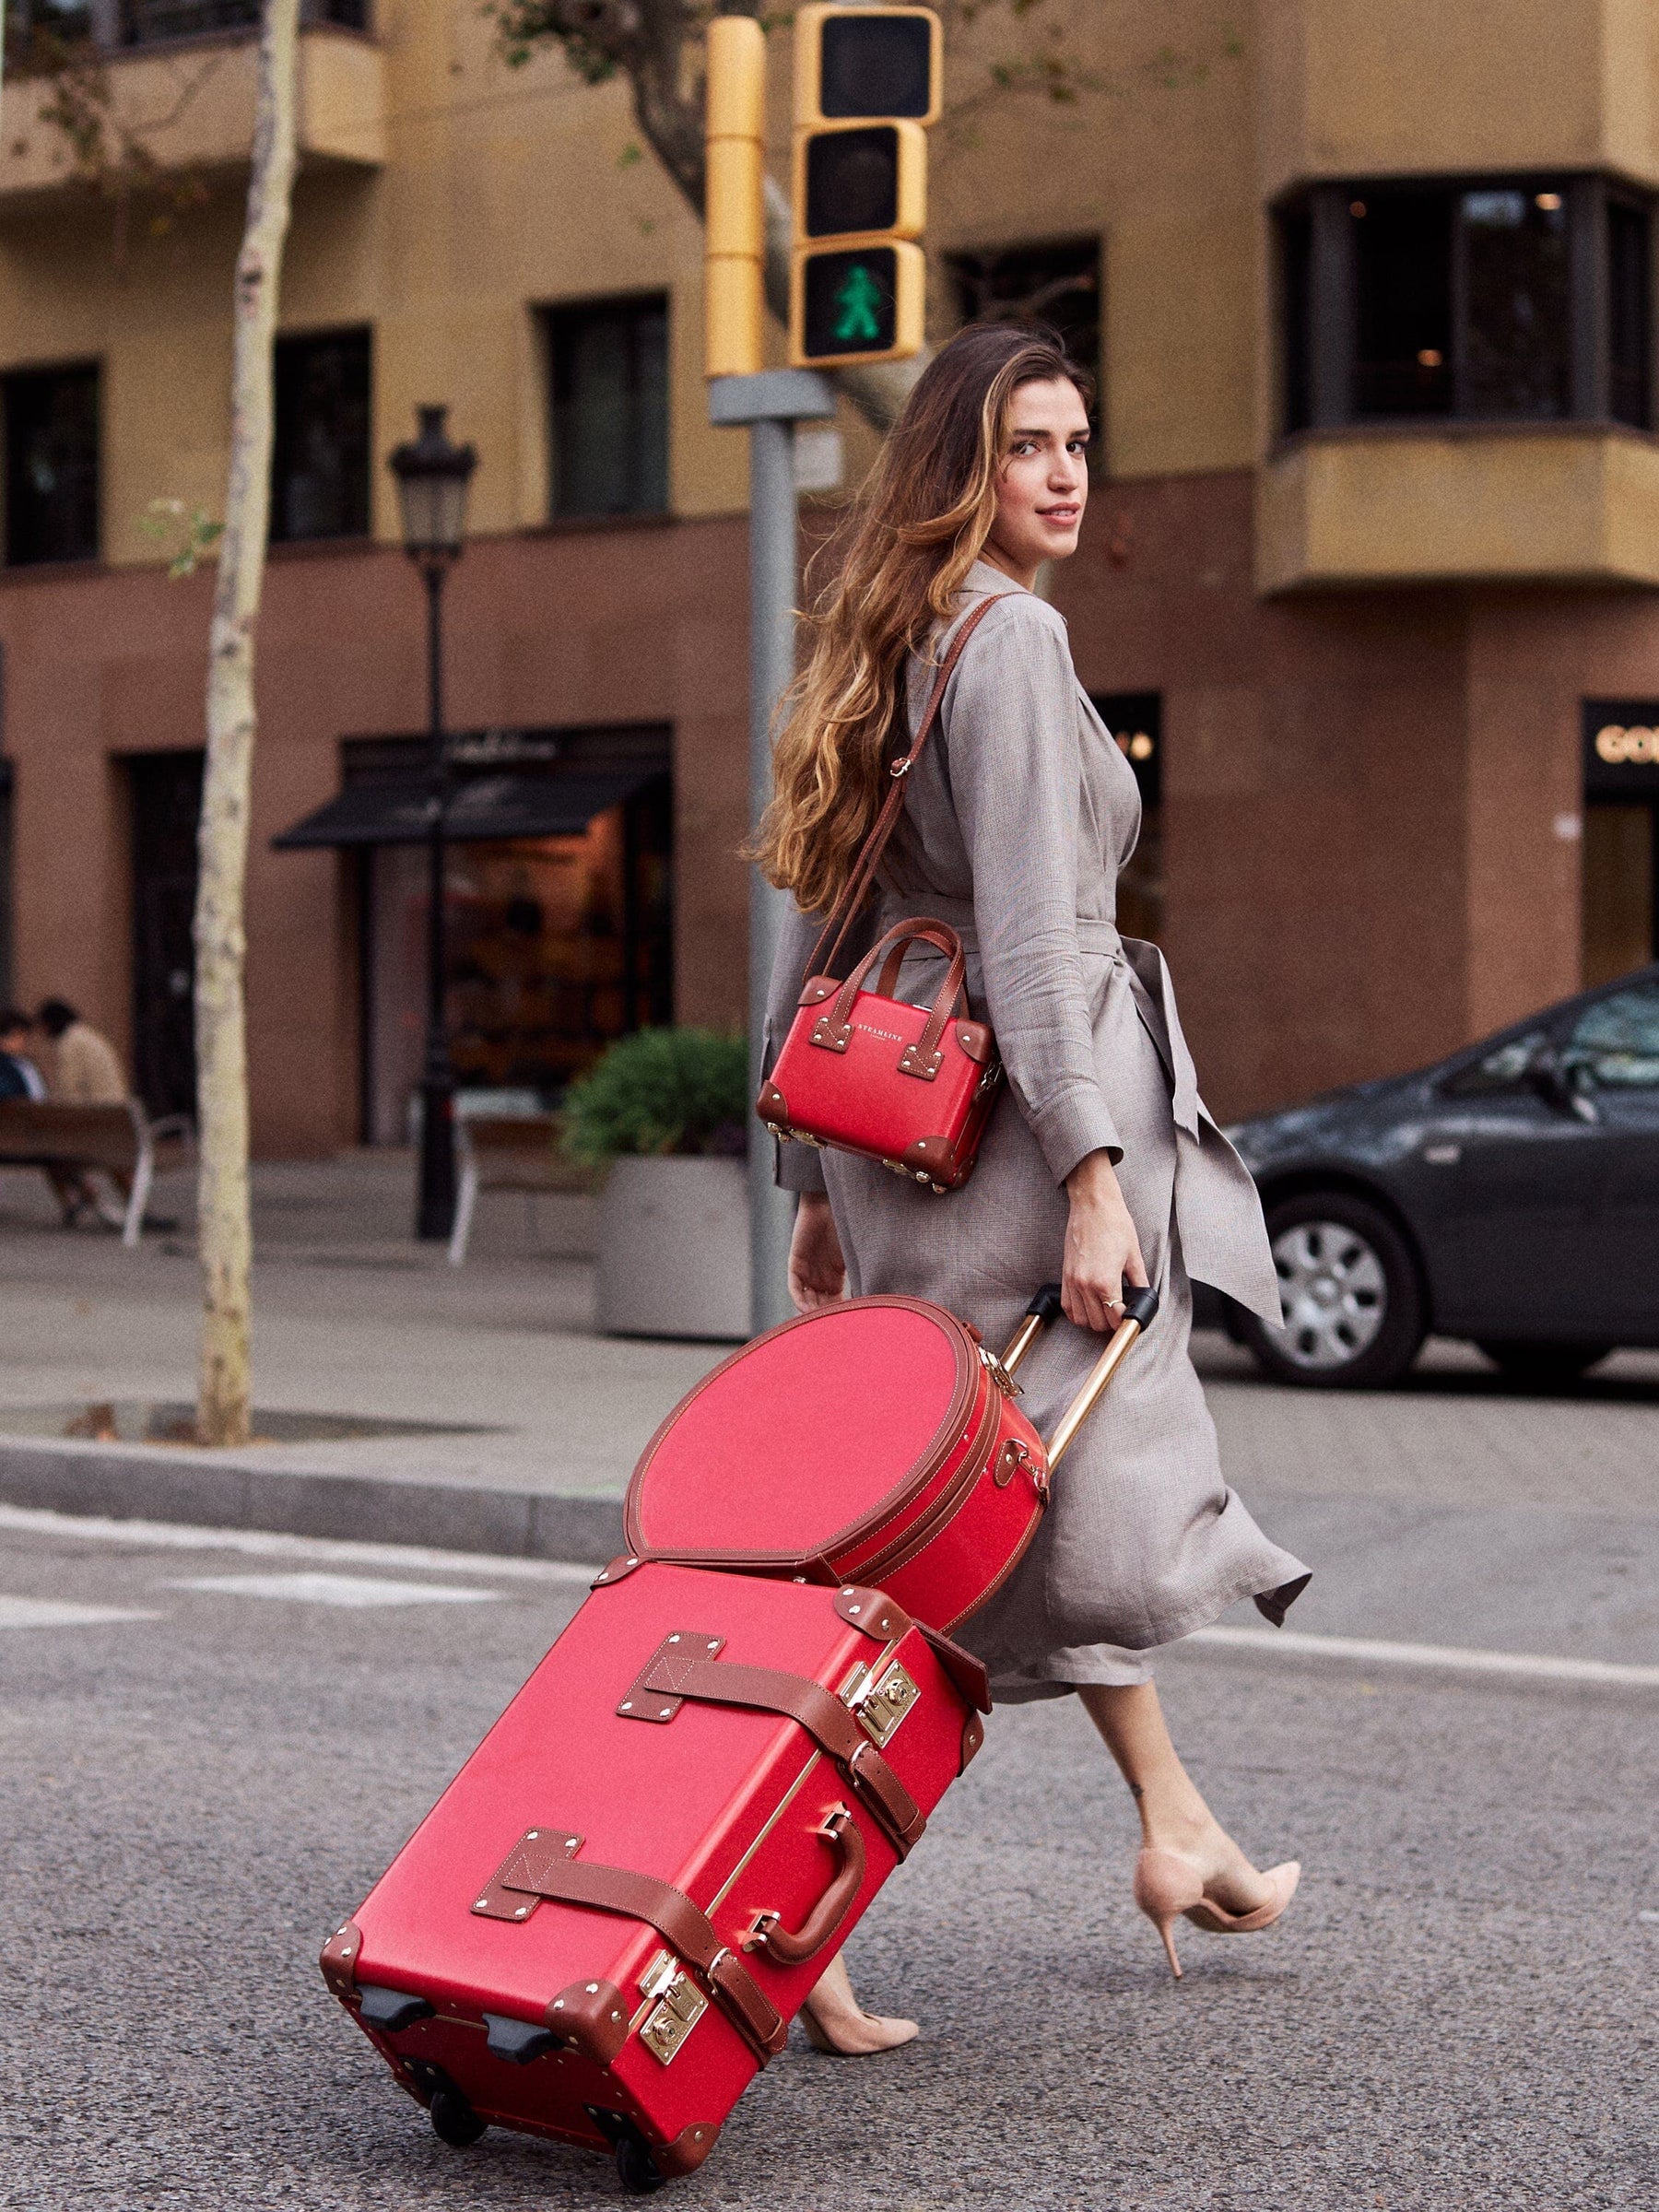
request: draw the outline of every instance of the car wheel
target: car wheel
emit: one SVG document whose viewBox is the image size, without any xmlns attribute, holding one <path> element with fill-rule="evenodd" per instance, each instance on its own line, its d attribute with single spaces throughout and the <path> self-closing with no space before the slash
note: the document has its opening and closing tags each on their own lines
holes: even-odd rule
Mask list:
<svg viewBox="0 0 1659 2212">
<path fill-rule="evenodd" d="M 1478 1342 L 1477 1348 L 1509 1380 L 1519 1386 L 1547 1389 L 1577 1380 L 1616 1348 L 1608 1343 L 1579 1343 L 1513 1339 Z"/>
<path fill-rule="evenodd" d="M 1409 1368 L 1426 1335 L 1424 1300 L 1413 1255 L 1398 1229 L 1380 1209 L 1360 1198 L 1340 1192 L 1312 1192 L 1284 1201 L 1268 1210 L 1267 1227 L 1286 1317 L 1284 1328 L 1271 1328 L 1252 1313 L 1243 1315 L 1243 1338 L 1263 1371 L 1277 1380 L 1312 1386 L 1382 1386 L 1397 1381 Z"/>
</svg>

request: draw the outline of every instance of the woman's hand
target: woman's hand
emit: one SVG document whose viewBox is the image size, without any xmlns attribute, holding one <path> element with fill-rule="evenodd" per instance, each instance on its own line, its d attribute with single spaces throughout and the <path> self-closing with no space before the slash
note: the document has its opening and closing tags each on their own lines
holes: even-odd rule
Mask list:
<svg viewBox="0 0 1659 2212">
<path fill-rule="evenodd" d="M 806 1192 L 800 1196 L 792 1236 L 788 1270 L 788 1288 L 796 1310 L 806 1312 L 838 1301 L 844 1293 L 847 1269 L 827 1196 Z"/>
<path fill-rule="evenodd" d="M 1070 1206 L 1063 1265 L 1062 1303 L 1065 1315 L 1077 1325 L 1100 1334 L 1112 1333 L 1123 1316 L 1112 1305 L 1122 1299 L 1124 1282 L 1145 1287 L 1147 1277 L 1136 1233 L 1108 1154 L 1099 1149 L 1086 1156 L 1066 1178 Z"/>
</svg>

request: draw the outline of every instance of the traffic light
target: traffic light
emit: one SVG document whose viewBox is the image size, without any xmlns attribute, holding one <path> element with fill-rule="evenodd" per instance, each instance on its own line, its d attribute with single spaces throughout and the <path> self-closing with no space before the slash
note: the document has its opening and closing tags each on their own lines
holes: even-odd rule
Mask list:
<svg viewBox="0 0 1659 2212">
<path fill-rule="evenodd" d="M 709 378 L 759 373 L 763 364 L 763 149 L 765 110 L 765 36 L 760 25 L 749 16 L 719 16 L 708 27 L 705 141 L 705 373 Z"/>
<path fill-rule="evenodd" d="M 926 130 L 940 112 L 942 34 L 938 18 L 927 7 L 809 5 L 797 14 L 790 359 L 797 367 L 822 367 L 900 358 L 917 353 L 923 343 L 926 259 L 917 241 L 925 227 Z"/>
</svg>

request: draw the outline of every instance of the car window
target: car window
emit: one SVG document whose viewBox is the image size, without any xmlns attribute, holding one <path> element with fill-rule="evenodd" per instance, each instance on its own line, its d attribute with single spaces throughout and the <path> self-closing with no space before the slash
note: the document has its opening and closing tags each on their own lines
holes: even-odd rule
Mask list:
<svg viewBox="0 0 1659 2212">
<path fill-rule="evenodd" d="M 1562 1059 L 1571 1077 L 1604 1089 L 1659 1088 L 1659 981 L 1648 981 L 1614 993 L 1594 1003 L 1580 1014 L 1565 1041 Z"/>
<path fill-rule="evenodd" d="M 1512 1092 L 1524 1086 L 1527 1068 L 1535 1054 L 1548 1041 L 1546 1031 L 1539 1030 L 1502 1043 L 1456 1074 L 1445 1087 L 1452 1095 L 1462 1096 Z"/>
</svg>

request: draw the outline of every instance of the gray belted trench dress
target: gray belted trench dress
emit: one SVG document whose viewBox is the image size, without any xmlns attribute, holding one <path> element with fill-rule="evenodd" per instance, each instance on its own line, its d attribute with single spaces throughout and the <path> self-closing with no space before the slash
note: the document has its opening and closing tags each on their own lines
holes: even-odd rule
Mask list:
<svg viewBox="0 0 1659 2212">
<path fill-rule="evenodd" d="M 1140 833 L 1136 779 L 1077 682 L 1062 616 L 983 561 L 970 571 L 958 619 L 988 593 L 1001 596 L 965 645 L 923 759 L 909 774 L 904 818 L 882 864 L 879 901 L 856 927 L 859 951 L 903 915 L 935 915 L 963 937 L 972 1009 L 993 1023 L 1006 1077 L 971 1182 L 943 1197 L 853 1156 L 782 1144 L 778 1180 L 796 1192 L 827 1190 L 854 1294 L 907 1292 L 936 1301 L 974 1324 L 994 1347 L 1009 1335 L 1038 1283 L 1060 1277 L 1068 1206 L 1064 1179 L 1087 1154 L 1104 1147 L 1114 1162 L 1161 1308 L 1056 1472 L 1053 1502 L 1029 1553 L 1000 1593 L 959 1632 L 989 1665 L 995 1697 L 1009 1702 L 1148 1677 L 1144 1653 L 1206 1624 L 1245 1595 L 1279 1619 L 1308 1571 L 1265 1535 L 1221 1475 L 1215 1432 L 1189 1353 L 1193 1277 L 1214 1285 L 1268 1320 L 1279 1320 L 1278 1288 L 1253 1182 L 1202 1103 L 1164 959 L 1154 945 L 1121 937 L 1114 922 L 1116 879 Z M 1098 1357 L 1100 1339 L 1061 1320 L 1027 1359 L 1022 1408 L 1046 1435 Z M 774 968 L 768 1021 L 768 1061 L 786 1032 L 820 924 L 791 909 Z M 943 957 L 924 947 L 905 959 L 900 995 L 927 1002 L 944 977 Z M 950 630 L 908 669 L 908 710 L 914 733 Z"/>
</svg>

